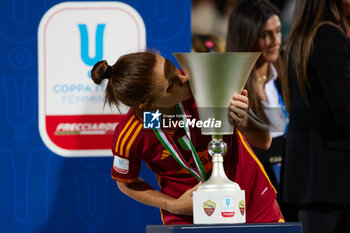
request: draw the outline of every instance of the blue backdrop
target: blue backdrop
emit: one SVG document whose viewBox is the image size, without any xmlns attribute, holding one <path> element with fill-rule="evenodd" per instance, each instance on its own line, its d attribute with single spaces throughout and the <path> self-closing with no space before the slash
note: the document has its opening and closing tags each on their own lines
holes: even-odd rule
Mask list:
<svg viewBox="0 0 350 233">
<path fill-rule="evenodd" d="M 159 210 L 138 203 L 119 192 L 115 183 L 110 177 L 110 173 L 113 157 L 85 158 L 64 158 L 53 153 L 45 146 L 40 137 L 38 127 L 38 77 L 37 32 L 40 20 L 47 10 L 62 1 L 56 0 L 1 0 L 0 5 L 0 112 L 0 220 L 0 233 L 17 232 L 92 232 L 144 232 L 147 224 L 161 224 Z M 191 37 L 190 20 L 191 0 L 126 0 L 121 2 L 128 4 L 137 10 L 145 22 L 147 36 L 147 47 L 158 49 L 165 56 L 173 60 L 171 52 L 179 52 L 190 51 Z M 142 170 L 142 177 L 150 181 L 153 186 L 157 186 L 154 176 L 145 165 Z"/>
</svg>

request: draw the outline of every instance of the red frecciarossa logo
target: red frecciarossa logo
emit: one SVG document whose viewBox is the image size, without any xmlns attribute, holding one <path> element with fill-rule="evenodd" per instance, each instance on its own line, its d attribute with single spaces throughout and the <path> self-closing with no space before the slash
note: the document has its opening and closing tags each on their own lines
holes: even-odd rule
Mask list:
<svg viewBox="0 0 350 233">
<path fill-rule="evenodd" d="M 76 150 L 105 149 L 110 151 L 110 145 L 115 127 L 125 115 L 83 115 L 77 116 L 67 115 L 65 116 L 46 116 L 46 128 L 48 136 L 55 145 L 63 149 Z"/>
<path fill-rule="evenodd" d="M 224 217 L 234 217 L 235 213 L 233 212 L 223 212 L 220 214 Z"/>
<path fill-rule="evenodd" d="M 94 135 L 113 134 L 113 132 L 115 128 L 118 123 L 114 122 L 103 122 L 95 123 L 91 122 L 88 122 L 84 123 L 62 123 L 58 124 L 55 131 L 55 135 L 68 135 L 77 134 Z"/>
</svg>

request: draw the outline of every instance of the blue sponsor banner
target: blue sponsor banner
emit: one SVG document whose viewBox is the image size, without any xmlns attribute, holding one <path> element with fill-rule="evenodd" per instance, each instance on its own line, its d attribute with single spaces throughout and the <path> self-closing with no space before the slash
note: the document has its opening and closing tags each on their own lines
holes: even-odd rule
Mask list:
<svg viewBox="0 0 350 233">
<path fill-rule="evenodd" d="M 122 232 L 126 233 L 145 232 L 146 225 L 161 224 L 159 210 L 139 203 L 122 194 L 110 176 L 113 160 L 112 156 L 63 157 L 51 151 L 43 141 L 39 133 L 38 56 L 38 30 L 40 21 L 48 10 L 64 1 L 50 0 L 7 0 L 0 2 L 0 62 L 1 66 L 0 73 L 0 184 L 0 233 L 15 232 L 90 232 Z M 189 52 L 191 44 L 190 18 L 191 0 L 127 0 L 122 2 L 134 8 L 142 18 L 146 29 L 146 47 L 156 49 L 165 57 L 175 62 L 172 52 Z M 82 63 L 86 65 L 86 76 L 89 67 L 106 54 L 102 47 L 108 31 L 107 25 L 102 22 L 91 29 L 88 22 L 82 21 L 75 25 L 77 38 L 82 41 L 77 50 Z M 153 186 L 158 187 L 154 174 L 144 165 L 140 176 Z M 67 54 L 67 58 L 73 58 L 72 54 Z M 70 67 L 61 67 L 62 71 Z M 64 87 L 64 83 L 59 87 Z"/>
</svg>

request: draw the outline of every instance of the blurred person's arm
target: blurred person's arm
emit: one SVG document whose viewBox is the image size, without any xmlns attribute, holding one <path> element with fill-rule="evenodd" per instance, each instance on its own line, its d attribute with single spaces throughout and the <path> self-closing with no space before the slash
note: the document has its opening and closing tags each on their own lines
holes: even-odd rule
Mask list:
<svg viewBox="0 0 350 233">
<path fill-rule="evenodd" d="M 331 125 L 335 123 L 345 129 L 350 130 L 350 96 L 349 92 L 350 84 L 350 51 L 349 40 L 343 32 L 338 28 L 329 24 L 325 24 L 320 26 L 317 32 L 316 37 L 314 40 L 313 52 L 310 56 L 310 63 L 313 69 L 317 71 L 318 76 L 317 80 L 319 80 L 325 96 L 327 103 L 325 107 L 329 106 L 333 116 L 336 121 L 334 122 L 329 122 Z M 332 41 L 330 46 L 330 41 Z"/>
<path fill-rule="evenodd" d="M 183 193 L 179 198 L 173 198 L 167 195 L 156 190 L 150 185 L 146 182 L 139 178 L 139 180 L 135 182 L 131 183 L 125 183 L 117 181 L 117 185 L 120 191 L 131 198 L 135 200 L 144 204 L 159 208 L 167 211 L 174 214 L 189 215 L 193 215 L 193 210 L 192 193 L 197 189 L 198 185 L 197 185 Z"/>
</svg>

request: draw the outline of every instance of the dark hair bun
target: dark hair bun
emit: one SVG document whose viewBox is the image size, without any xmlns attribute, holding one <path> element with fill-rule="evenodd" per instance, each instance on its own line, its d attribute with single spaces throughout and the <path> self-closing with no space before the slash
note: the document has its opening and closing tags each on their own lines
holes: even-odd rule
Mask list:
<svg viewBox="0 0 350 233">
<path fill-rule="evenodd" d="M 103 80 L 104 79 L 109 79 L 111 74 L 110 69 L 111 71 L 111 67 L 108 65 L 107 61 L 103 60 L 98 62 L 94 65 L 94 66 L 91 71 L 91 75 L 92 79 L 93 80 L 95 84 L 100 84 Z"/>
</svg>

